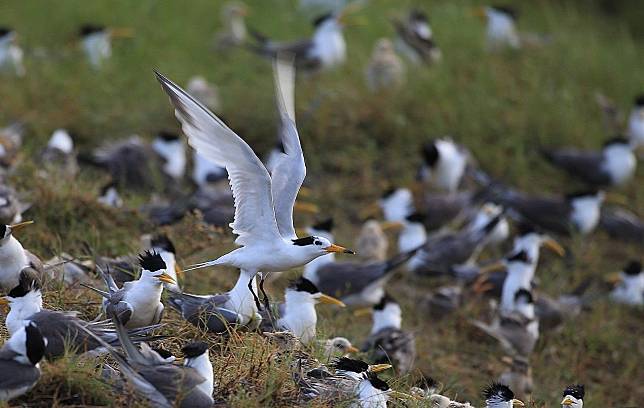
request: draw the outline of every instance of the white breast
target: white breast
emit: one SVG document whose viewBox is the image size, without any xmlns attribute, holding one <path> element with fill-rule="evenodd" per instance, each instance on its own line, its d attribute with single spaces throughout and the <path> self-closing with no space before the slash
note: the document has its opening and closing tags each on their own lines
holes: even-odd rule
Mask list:
<svg viewBox="0 0 644 408">
<path fill-rule="evenodd" d="M 313 57 L 319 58 L 322 62 L 323 67 L 328 68 L 341 64 L 346 60 L 346 44 L 341 29 L 333 19 L 324 23 L 315 33 L 313 39 L 313 48 L 311 52 Z"/>
<path fill-rule="evenodd" d="M 586 198 L 575 199 L 571 204 L 573 208 L 571 216 L 572 221 L 579 231 L 583 234 L 587 234 L 593 231 L 599 222 L 600 214 L 600 203 L 598 199 L 594 197 L 590 197 Z"/>
<path fill-rule="evenodd" d="M 630 180 L 635 172 L 636 166 L 636 158 L 631 149 L 630 146 L 620 145 L 613 145 L 606 148 L 603 153 L 602 169 L 609 174 L 612 181 L 617 185 L 621 185 Z"/>
<path fill-rule="evenodd" d="M 21 270 L 26 267 L 29 263 L 24 250 L 19 241 L 12 236 L 10 236 L 4 244 L 0 246 L 0 286 L 6 290 L 10 290 L 17 286 L 19 282 L 19 275 Z"/>
<path fill-rule="evenodd" d="M 502 13 L 498 13 L 493 10 L 488 9 L 487 14 L 488 19 L 487 30 L 487 38 L 489 46 L 496 48 L 503 46 L 507 46 L 515 48 L 520 48 L 520 40 L 516 30 L 515 25 L 512 19 Z"/>
<path fill-rule="evenodd" d="M 634 147 L 644 146 L 644 108 L 635 108 L 631 113 L 629 120 L 629 125 L 628 132 L 630 140 Z"/>
</svg>

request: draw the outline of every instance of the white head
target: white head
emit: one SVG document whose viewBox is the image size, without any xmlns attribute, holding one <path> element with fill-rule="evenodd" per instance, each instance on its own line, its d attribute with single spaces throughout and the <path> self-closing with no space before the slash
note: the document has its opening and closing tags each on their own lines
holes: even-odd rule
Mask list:
<svg viewBox="0 0 644 408">
<path fill-rule="evenodd" d="M 483 394 L 485 398 L 487 408 L 503 408 L 524 407 L 524 402 L 514 398 L 514 394 L 508 386 L 497 383 L 493 383 L 484 389 Z"/>
<path fill-rule="evenodd" d="M 399 252 L 406 252 L 417 248 L 426 242 L 427 238 L 427 232 L 424 224 L 425 216 L 420 213 L 413 213 L 404 218 L 403 224 L 403 228 L 400 233 L 398 240 L 398 246 Z"/>
<path fill-rule="evenodd" d="M 160 285 L 164 283 L 176 285 L 178 283 L 166 272 L 166 265 L 160 254 L 155 251 L 146 251 L 141 255 L 139 257 L 139 262 L 142 269 L 140 280 L 154 283 Z"/>
<path fill-rule="evenodd" d="M 308 237 L 293 239 L 292 244 L 309 259 L 309 261 L 326 254 L 333 253 L 341 253 L 354 254 L 354 252 L 343 247 L 332 243 L 326 238 L 319 236 L 308 236 Z"/>
<path fill-rule="evenodd" d="M 410 190 L 405 188 L 392 188 L 384 193 L 380 199 L 379 204 L 383 212 L 386 221 L 401 222 L 409 215 L 414 212 L 413 196 Z"/>
<path fill-rule="evenodd" d="M 568 386 L 563 392 L 563 399 L 561 403 L 562 408 L 583 408 L 583 399 L 585 395 L 585 389 L 584 385 L 577 384 Z"/>
<path fill-rule="evenodd" d="M 591 191 L 589 192 L 584 192 L 568 195 L 567 199 L 572 208 L 571 215 L 570 214 L 571 220 L 577 229 L 582 234 L 587 234 L 593 231 L 599 222 L 601 206 L 606 195 L 601 191 Z"/>
<path fill-rule="evenodd" d="M 185 145 L 179 136 L 175 133 L 164 131 L 159 132 L 152 145 L 153 150 L 164 159 L 163 169 L 166 174 L 176 179 L 182 178 L 185 173 L 186 164 Z"/>
<path fill-rule="evenodd" d="M 631 143 L 628 139 L 618 137 L 610 140 L 605 143 L 602 153 L 604 158 L 602 165 L 603 170 L 609 174 L 612 182 L 619 185 L 623 184 L 631 179 L 636 169 L 637 161 Z"/>
<path fill-rule="evenodd" d="M 72 138 L 70 134 L 67 130 L 63 129 L 56 129 L 53 133 L 48 143 L 47 147 L 57 149 L 64 153 L 69 154 L 73 152 L 74 147 L 74 143 Z"/>
<path fill-rule="evenodd" d="M 207 395 L 212 397 L 212 395 L 214 388 L 214 377 L 212 364 L 209 358 L 208 344 L 204 342 L 193 342 L 184 346 L 182 349 L 184 356 L 184 366 L 193 368 L 206 380 L 197 386 L 197 388 Z"/>
<path fill-rule="evenodd" d="M 11 28 L 7 27 L 0 27 L 0 47 L 5 47 L 11 44 L 15 41 L 16 36 L 16 32 Z"/>
<path fill-rule="evenodd" d="M 565 249 L 555 240 L 536 229 L 533 225 L 526 223 L 520 223 L 518 227 L 518 233 L 514 240 L 513 248 L 513 252 L 525 251 L 535 266 L 538 263 L 540 254 L 540 248 L 543 246 L 561 256 L 565 256 Z"/>
<path fill-rule="evenodd" d="M 468 156 L 449 138 L 431 140 L 423 146 L 422 151 L 424 162 L 419 173 L 421 179 L 426 181 L 430 180 L 438 187 L 445 190 L 452 191 L 457 189 L 464 174 L 467 164 Z"/>
</svg>

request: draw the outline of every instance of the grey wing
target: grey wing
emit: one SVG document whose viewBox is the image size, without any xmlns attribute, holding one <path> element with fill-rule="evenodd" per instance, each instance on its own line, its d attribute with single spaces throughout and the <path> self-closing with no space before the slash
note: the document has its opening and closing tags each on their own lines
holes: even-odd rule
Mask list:
<svg viewBox="0 0 644 408">
<path fill-rule="evenodd" d="M 44 275 L 46 271 L 44 266 L 41 260 L 35 255 L 29 251 L 25 249 L 25 254 L 27 257 L 29 264 L 30 267 L 37 271 L 41 279 Z"/>
<path fill-rule="evenodd" d="M 537 299 L 535 305 L 535 311 L 542 329 L 554 329 L 564 322 L 564 313 L 558 301 L 543 294 L 540 294 Z"/>
<path fill-rule="evenodd" d="M 222 307 L 228 301 L 228 296 L 224 294 L 207 297 L 203 297 L 186 294 L 179 294 L 171 293 L 169 300 L 170 305 L 180 312 L 183 318 L 195 326 L 207 329 L 209 332 L 218 333 L 226 333 L 230 325 L 236 324 L 240 321 L 239 316 L 236 312 Z"/>
<path fill-rule="evenodd" d="M 602 157 L 601 153 L 581 151 L 574 149 L 563 149 L 553 151 L 545 152 L 546 157 L 551 163 L 572 175 L 588 182 L 595 184 L 605 184 L 610 183 L 610 176 L 601 170 Z"/>
<path fill-rule="evenodd" d="M 164 309 L 164 305 L 161 303 L 159 303 L 151 324 L 158 324 L 162 320 Z"/>
<path fill-rule="evenodd" d="M 513 194 L 510 196 L 506 196 L 500 203 L 514 210 L 523 218 L 543 228 L 559 233 L 565 234 L 570 232 L 569 214 L 572 208 L 564 200 L 560 199 L 545 197 L 533 197 L 520 194 Z"/>
<path fill-rule="evenodd" d="M 0 390 L 5 392 L 15 390 L 22 388 L 30 388 L 37 382 L 40 376 L 40 370 L 34 366 L 21 364 L 13 360 L 8 360 L 2 359 L 0 362 Z"/>
<path fill-rule="evenodd" d="M 133 307 L 127 302 L 123 300 L 126 292 L 126 287 L 111 294 L 110 298 L 104 303 L 104 307 L 108 317 L 113 315 L 118 317 L 122 324 L 127 324 L 132 315 L 133 311 Z"/>
<path fill-rule="evenodd" d="M 153 385 L 155 389 L 172 402 L 178 402 L 176 398 L 182 395 L 186 396 L 193 391 L 196 386 L 206 381 L 197 371 L 189 367 L 185 367 L 168 364 L 164 365 L 147 367 L 140 367 L 138 370 L 140 375 Z"/>
<path fill-rule="evenodd" d="M 315 284 L 320 290 L 323 293 L 340 298 L 359 293 L 377 280 L 384 277 L 387 266 L 387 262 L 380 262 L 365 264 L 347 263 L 332 263 L 321 266 L 317 272 L 318 280 Z"/>
<path fill-rule="evenodd" d="M 643 244 L 644 242 L 644 221 L 638 218 L 635 214 L 620 208 L 604 208 L 601 213 L 600 226 L 611 236 L 623 240 Z"/>
<path fill-rule="evenodd" d="M 276 92 L 277 105 L 280 117 L 280 139 L 284 148 L 284 153 L 280 153 L 271 175 L 271 188 L 274 204 L 276 220 L 280 234 L 285 238 L 290 239 L 297 238 L 293 223 L 293 208 L 297 195 L 306 175 L 306 170 L 303 153 L 295 123 L 294 106 L 294 91 L 295 71 L 292 61 L 283 60 L 279 56 L 274 62 L 274 77 Z"/>
<path fill-rule="evenodd" d="M 429 230 L 437 229 L 447 224 L 464 213 L 469 208 L 472 203 L 472 193 L 466 192 L 439 194 L 433 192 L 425 197 L 425 207 L 426 215 L 425 224 Z"/>
</svg>

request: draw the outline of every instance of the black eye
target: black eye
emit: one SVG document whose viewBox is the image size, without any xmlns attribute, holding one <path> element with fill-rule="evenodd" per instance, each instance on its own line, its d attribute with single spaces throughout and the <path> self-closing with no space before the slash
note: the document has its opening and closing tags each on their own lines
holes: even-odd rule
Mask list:
<svg viewBox="0 0 644 408">
<path fill-rule="evenodd" d="M 321 242 L 319 241 L 314 241 L 314 244 L 319 246 L 320 244 L 321 246 Z"/>
<path fill-rule="evenodd" d="M 344 347 L 340 344 L 336 344 L 335 347 L 339 349 L 341 349 Z"/>
</svg>

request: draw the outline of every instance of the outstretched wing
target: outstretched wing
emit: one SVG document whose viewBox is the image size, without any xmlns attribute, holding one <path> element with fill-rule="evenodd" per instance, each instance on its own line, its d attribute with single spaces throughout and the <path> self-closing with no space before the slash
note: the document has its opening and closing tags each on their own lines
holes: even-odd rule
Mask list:
<svg viewBox="0 0 644 408">
<path fill-rule="evenodd" d="M 190 144 L 198 153 L 214 163 L 227 169 L 235 203 L 235 220 L 230 224 L 234 234 L 240 235 L 235 242 L 240 245 L 247 245 L 257 241 L 274 240 L 280 237 L 276 221 L 271 190 L 271 178 L 265 167 L 247 143 L 231 130 L 224 122 L 189 95 L 182 89 L 156 71 L 157 78 L 168 95 L 175 108 L 175 113 Z"/>
<path fill-rule="evenodd" d="M 291 239 L 297 238 L 293 223 L 293 208 L 297 195 L 306 175 L 306 169 L 302 150 L 295 122 L 294 109 L 294 86 L 295 72 L 292 59 L 288 60 L 278 57 L 274 62 L 274 76 L 277 105 L 280 118 L 280 136 L 284 149 L 284 153 L 280 153 L 272 172 L 272 193 L 277 224 L 280 233 L 284 238 Z"/>
</svg>

